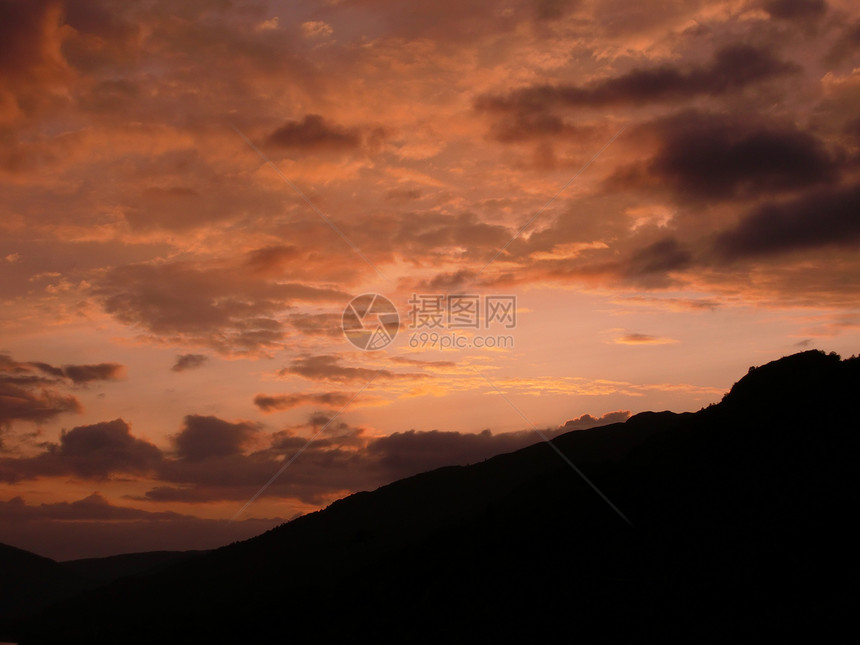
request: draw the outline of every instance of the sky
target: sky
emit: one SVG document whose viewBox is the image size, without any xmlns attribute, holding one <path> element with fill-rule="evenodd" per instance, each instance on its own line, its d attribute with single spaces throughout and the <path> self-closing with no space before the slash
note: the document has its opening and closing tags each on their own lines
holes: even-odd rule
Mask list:
<svg viewBox="0 0 860 645">
<path fill-rule="evenodd" d="M 258 1 L 244 0 L 0 0 L 0 541 L 62 560 L 152 549 L 211 548 L 253 535 L 347 495 L 442 465 L 471 463 L 564 432 L 619 421 L 644 410 L 694 411 L 716 402 L 752 366 L 813 347 L 854 356 L 860 341 L 860 7 L 848 0 L 623 1 L 619 0 L 489 0 L 410 3 L 393 0 Z"/>
</svg>

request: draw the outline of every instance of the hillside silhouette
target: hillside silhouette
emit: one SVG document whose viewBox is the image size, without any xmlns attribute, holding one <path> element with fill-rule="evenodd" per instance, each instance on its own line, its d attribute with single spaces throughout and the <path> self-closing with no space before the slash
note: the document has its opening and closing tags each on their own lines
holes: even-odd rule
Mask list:
<svg viewBox="0 0 860 645">
<path fill-rule="evenodd" d="M 0 544 L 0 625 L 28 616 L 60 599 L 82 591 L 84 587 L 80 576 L 54 561 L 8 545 Z M 0 639 L 5 635 L 0 629 Z"/>
<path fill-rule="evenodd" d="M 857 533 L 853 516 L 858 498 L 860 360 L 810 350 L 750 370 L 719 403 L 695 413 L 642 413 L 622 423 L 561 435 L 552 441 L 630 520 L 630 526 L 545 442 L 468 466 L 442 468 L 348 497 L 254 538 L 142 575 L 121 579 L 53 605 L 16 629 L 20 644 L 261 642 L 265 639 L 330 642 L 339 639 L 362 642 L 519 641 L 579 640 L 590 643 L 682 637 L 701 643 L 809 632 L 825 640 L 829 630 L 852 623 L 857 605 Z"/>
<path fill-rule="evenodd" d="M 103 586 L 120 578 L 154 573 L 168 566 L 205 553 L 201 551 L 172 552 L 166 551 L 126 554 L 102 558 L 95 558 L 58 562 L 9 545 L 0 544 L 0 631 L 0 641 L 17 632 L 21 624 L 54 603 Z"/>
<path fill-rule="evenodd" d="M 133 553 L 97 558 L 90 558 L 66 561 L 60 563 L 64 568 L 77 574 L 82 578 L 97 586 L 104 585 L 123 577 L 155 573 L 169 566 L 206 553 L 206 551 L 151 551 L 153 552 Z"/>
</svg>

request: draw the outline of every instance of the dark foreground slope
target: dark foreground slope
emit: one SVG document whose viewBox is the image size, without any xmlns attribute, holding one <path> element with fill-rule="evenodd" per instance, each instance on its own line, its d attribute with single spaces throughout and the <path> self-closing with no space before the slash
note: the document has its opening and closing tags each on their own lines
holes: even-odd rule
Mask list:
<svg viewBox="0 0 860 645">
<path fill-rule="evenodd" d="M 98 558 L 90 558 L 66 561 L 60 563 L 64 568 L 77 574 L 86 580 L 93 586 L 102 586 L 120 578 L 145 574 L 149 575 L 158 572 L 171 565 L 205 554 L 207 551 L 153 551 L 149 552 L 131 553 Z"/>
<path fill-rule="evenodd" d="M 108 584 L 120 578 L 154 573 L 168 566 L 206 553 L 202 551 L 172 552 L 167 551 L 126 554 L 108 557 L 59 562 L 4 544 L 0 544 L 0 641 L 12 637 L 19 629 L 19 625 L 53 604 Z"/>
<path fill-rule="evenodd" d="M 83 587 L 81 577 L 53 560 L 4 544 L 0 544 L 0 641 L 5 635 L 2 627 L 5 622 L 35 613 L 60 599 L 81 591 Z"/>
<path fill-rule="evenodd" d="M 566 434 L 554 442 L 625 514 L 633 526 L 622 519 L 544 442 L 467 467 L 443 468 L 347 498 L 251 540 L 226 547 L 144 579 L 122 580 L 46 611 L 20 634 L 20 643 L 174 643 L 293 641 L 423 642 L 493 640 L 613 642 L 684 636 L 697 643 L 808 631 L 825 638 L 827 630 L 853 619 L 857 606 L 857 544 L 854 518 L 858 497 L 858 394 L 860 390 L 860 362 L 808 351 L 750 371 L 719 404 L 694 414 L 647 413 L 620 424 Z"/>
</svg>

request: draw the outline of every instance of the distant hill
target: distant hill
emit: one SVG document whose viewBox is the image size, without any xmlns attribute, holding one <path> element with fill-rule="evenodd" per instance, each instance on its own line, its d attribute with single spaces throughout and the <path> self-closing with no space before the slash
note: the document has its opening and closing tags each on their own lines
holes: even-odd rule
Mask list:
<svg viewBox="0 0 860 645">
<path fill-rule="evenodd" d="M 83 589 L 81 577 L 54 561 L 8 545 L 0 544 L 0 625 L 13 619 L 20 619 L 48 606 L 52 603 Z M 0 641 L 6 635 L 0 630 Z"/>
<path fill-rule="evenodd" d="M 166 567 L 206 553 L 206 551 L 155 551 L 149 552 L 127 554 L 98 558 L 93 558 L 65 561 L 61 563 L 64 568 L 99 586 L 106 584 L 123 577 L 138 575 L 145 573 L 150 574 L 161 570 Z"/>
<path fill-rule="evenodd" d="M 54 603 L 110 583 L 120 578 L 156 572 L 174 563 L 183 561 L 206 552 L 191 551 L 185 552 L 155 552 L 128 554 L 109 557 L 59 562 L 4 544 L 0 544 L 0 641 L 11 637 L 17 630 L 17 625 Z"/>
<path fill-rule="evenodd" d="M 552 442 L 633 522 L 629 525 L 545 442 L 470 466 L 443 468 L 348 497 L 245 542 L 234 544 L 144 577 L 122 579 L 47 609 L 18 632 L 21 645 L 56 643 L 175 643 L 288 641 L 434 643 L 452 641 L 592 642 L 646 641 L 682 637 L 694 643 L 774 639 L 783 634 L 814 633 L 818 640 L 829 641 L 828 631 L 854 623 L 858 599 L 858 536 L 854 520 L 858 499 L 860 361 L 811 350 L 750 370 L 719 403 L 694 414 L 644 413 L 618 424 L 564 434 Z"/>
</svg>

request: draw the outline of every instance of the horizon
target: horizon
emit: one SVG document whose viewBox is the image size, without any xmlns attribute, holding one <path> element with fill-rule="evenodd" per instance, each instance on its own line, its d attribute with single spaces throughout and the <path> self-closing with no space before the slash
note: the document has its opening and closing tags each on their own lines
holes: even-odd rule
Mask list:
<svg viewBox="0 0 860 645">
<path fill-rule="evenodd" d="M 0 542 L 63 560 L 148 550 L 212 548 L 252 536 L 342 497 L 441 465 L 467 463 L 541 440 L 540 434 L 617 422 L 643 411 L 696 411 L 718 401 L 749 368 L 810 348 L 851 357 L 860 351 L 860 8 L 847 0 L 737 0 L 673 3 L 643 9 L 605 1 L 509 0 L 407 7 L 394 1 L 240 2 L 212 6 L 189 0 L 138 5 L 102 0 L 0 0 L 0 184 L 4 194 L 0 230 Z"/>
</svg>

